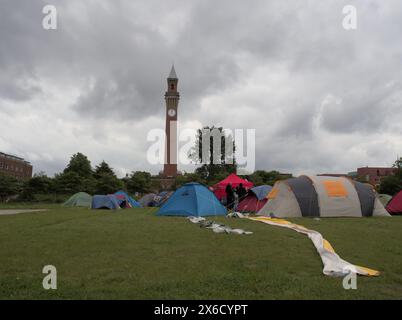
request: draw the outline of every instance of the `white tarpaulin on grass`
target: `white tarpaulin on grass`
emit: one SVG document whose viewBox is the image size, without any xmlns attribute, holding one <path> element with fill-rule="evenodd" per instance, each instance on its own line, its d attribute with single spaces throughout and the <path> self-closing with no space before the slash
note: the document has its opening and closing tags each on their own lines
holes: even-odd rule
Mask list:
<svg viewBox="0 0 402 320">
<path fill-rule="evenodd" d="M 214 233 L 225 233 L 229 234 L 230 233 L 242 235 L 249 235 L 254 233 L 247 231 L 246 231 L 242 229 L 232 229 L 231 227 L 220 224 L 214 223 L 213 221 L 209 221 L 202 217 L 195 217 L 191 216 L 186 218 L 191 222 L 196 224 L 200 224 L 201 227 L 204 227 L 208 229 L 212 229 Z"/>
<path fill-rule="evenodd" d="M 265 223 L 270 225 L 282 227 L 291 229 L 306 235 L 310 238 L 317 250 L 321 258 L 324 265 L 323 273 L 328 276 L 336 276 L 343 277 L 351 273 L 366 276 L 379 276 L 380 272 L 378 271 L 363 267 L 354 265 L 340 258 L 335 251 L 329 242 L 318 232 L 290 222 L 283 219 L 264 217 L 247 218 L 249 219 Z"/>
</svg>

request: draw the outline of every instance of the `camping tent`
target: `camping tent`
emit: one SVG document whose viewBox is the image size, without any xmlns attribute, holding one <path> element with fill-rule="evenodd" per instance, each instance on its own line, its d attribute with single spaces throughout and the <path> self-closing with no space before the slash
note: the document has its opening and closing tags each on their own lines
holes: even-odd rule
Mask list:
<svg viewBox="0 0 402 320">
<path fill-rule="evenodd" d="M 155 206 L 155 200 L 156 194 L 152 193 L 151 193 L 143 196 L 139 201 L 139 202 L 142 207 L 151 207 Z"/>
<path fill-rule="evenodd" d="M 402 191 L 400 191 L 400 192 L 396 194 L 388 204 L 386 207 L 387 210 L 390 214 L 395 215 L 401 215 L 402 213 Z"/>
<path fill-rule="evenodd" d="M 236 188 L 237 187 L 241 184 L 243 184 L 244 188 L 247 190 L 253 187 L 253 183 L 247 180 L 243 179 L 239 177 L 235 174 L 231 174 L 226 178 L 212 187 L 212 189 L 216 196 L 219 200 L 226 196 L 226 191 L 225 191 L 228 184 L 231 184 L 232 188 Z"/>
<path fill-rule="evenodd" d="M 114 195 L 94 195 L 92 199 L 92 209 L 111 209 L 113 210 L 120 209 L 120 206 L 117 199 Z"/>
<path fill-rule="evenodd" d="M 390 202 L 392 198 L 393 197 L 387 194 L 379 194 L 378 197 L 381 202 L 384 206 L 385 208 L 389 202 Z"/>
<path fill-rule="evenodd" d="M 259 211 L 266 203 L 269 200 L 266 198 L 268 194 L 272 189 L 272 187 L 268 185 L 264 185 L 262 186 L 255 187 L 251 189 L 250 189 L 246 197 L 242 200 L 240 202 L 236 209 L 236 211 L 243 212 L 248 212 L 255 213 Z"/>
<path fill-rule="evenodd" d="M 92 196 L 84 192 L 79 192 L 70 197 L 64 204 L 63 202 L 63 206 L 68 207 L 86 207 L 91 208 Z"/>
<path fill-rule="evenodd" d="M 126 192 L 122 191 L 119 191 L 114 194 L 114 195 L 117 199 L 121 207 L 123 206 L 125 208 L 138 208 L 142 206 L 135 200 L 129 196 Z"/>
<path fill-rule="evenodd" d="M 276 182 L 273 188 L 267 197 L 269 199 L 266 204 L 258 213 L 262 215 L 280 217 L 351 217 L 374 216 L 389 216 L 377 196 L 371 185 L 361 183 L 342 177 L 316 176 L 300 176 L 301 177 Z"/>
<path fill-rule="evenodd" d="M 154 206 L 159 207 L 160 207 L 172 196 L 173 192 L 169 191 L 162 191 L 162 192 L 155 196 L 154 201 Z"/>
<path fill-rule="evenodd" d="M 227 211 L 225 207 L 221 204 L 212 192 L 206 187 L 198 183 L 187 183 L 176 191 L 165 203 L 156 214 L 162 216 L 196 216 L 198 217 L 203 216 L 226 215 Z"/>
</svg>

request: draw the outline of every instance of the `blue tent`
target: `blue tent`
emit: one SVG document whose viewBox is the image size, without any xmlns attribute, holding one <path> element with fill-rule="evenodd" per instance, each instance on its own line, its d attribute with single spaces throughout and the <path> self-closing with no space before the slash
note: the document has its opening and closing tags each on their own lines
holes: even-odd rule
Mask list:
<svg viewBox="0 0 402 320">
<path fill-rule="evenodd" d="M 113 195 L 94 195 L 92 199 L 92 209 L 120 209 L 120 207 L 116 197 Z"/>
<path fill-rule="evenodd" d="M 125 201 L 129 203 L 129 206 L 127 207 L 138 208 L 142 206 L 135 200 L 129 196 L 126 192 L 122 191 L 119 191 L 115 193 L 116 198 L 117 196 L 118 201 Z"/>
<path fill-rule="evenodd" d="M 272 189 L 272 186 L 266 185 L 260 185 L 262 186 L 255 187 L 250 190 L 256 195 L 256 196 L 259 201 L 260 201 L 266 198 L 268 194 Z"/>
<path fill-rule="evenodd" d="M 197 183 L 188 183 L 180 188 L 166 201 L 157 213 L 158 216 L 203 216 L 226 215 L 228 210 L 220 203 L 214 194 L 206 187 Z"/>
</svg>

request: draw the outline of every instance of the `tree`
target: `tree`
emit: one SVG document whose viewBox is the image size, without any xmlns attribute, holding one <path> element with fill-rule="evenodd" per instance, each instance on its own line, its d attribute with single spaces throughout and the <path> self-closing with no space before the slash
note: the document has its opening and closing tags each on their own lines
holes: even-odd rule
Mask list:
<svg viewBox="0 0 402 320">
<path fill-rule="evenodd" d="M 379 192 L 383 194 L 394 195 L 399 192 L 402 188 L 402 184 L 400 178 L 396 176 L 389 176 L 382 179 L 379 188 Z"/>
<path fill-rule="evenodd" d="M 150 173 L 141 171 L 136 171 L 138 172 L 133 172 L 126 181 L 127 187 L 128 192 L 133 193 L 148 193 L 150 192 L 152 188 L 151 175 Z"/>
<path fill-rule="evenodd" d="M 67 166 L 62 173 L 56 174 L 54 180 L 54 188 L 57 193 L 71 194 L 83 191 L 91 194 L 94 192 L 95 188 L 96 181 L 93 176 L 93 172 L 90 161 L 88 159 L 84 154 L 78 152 L 71 157 L 69 162 Z"/>
<path fill-rule="evenodd" d="M 189 158 L 194 162 L 201 165 L 201 167 L 197 168 L 196 172 L 206 183 L 211 184 L 216 181 L 220 180 L 232 173 L 236 173 L 237 166 L 235 156 L 235 143 L 233 137 L 230 135 L 226 134 L 223 128 L 214 126 L 210 127 L 205 127 L 197 131 L 196 142 L 189 155 Z"/>
<path fill-rule="evenodd" d="M 392 167 L 396 169 L 394 175 L 400 179 L 401 181 L 402 179 L 402 158 L 398 158 L 400 159 L 396 160 Z"/>
<path fill-rule="evenodd" d="M 64 168 L 64 173 L 68 173 L 72 172 L 76 173 L 79 177 L 84 178 L 88 178 L 92 176 L 93 174 L 90 161 L 88 159 L 85 155 L 79 152 L 72 156 L 69 163 L 65 169 Z"/>
<path fill-rule="evenodd" d="M 33 177 L 27 181 L 27 186 L 31 189 L 33 193 L 45 194 L 50 192 L 53 184 L 53 180 L 47 176 L 44 172 L 40 172 L 36 174 Z"/>
<path fill-rule="evenodd" d="M 53 179 L 48 177 L 44 172 L 40 172 L 36 174 L 31 178 L 23 183 L 22 192 L 20 196 L 20 199 L 32 201 L 33 200 L 35 200 L 35 194 L 47 194 L 51 192 L 53 185 Z"/>
<path fill-rule="evenodd" d="M 250 179 L 256 186 L 261 185 L 269 185 L 273 186 L 276 181 L 291 178 L 292 176 L 291 174 L 287 175 L 282 174 L 277 171 L 271 171 L 257 170 L 249 177 Z"/>
<path fill-rule="evenodd" d="M 97 182 L 95 178 L 92 176 L 84 178 L 83 178 L 81 182 L 81 187 L 79 191 L 76 192 L 82 191 L 90 194 L 94 194 L 95 193 L 96 183 Z"/>
<path fill-rule="evenodd" d="M 197 182 L 203 184 L 205 184 L 205 182 L 202 178 L 198 173 L 184 173 L 184 174 L 176 176 L 174 184 L 174 188 L 177 189 L 181 187 L 183 185 L 190 182 Z"/>
<path fill-rule="evenodd" d="M 94 193 L 96 181 L 92 176 L 82 178 L 77 172 L 71 171 L 66 173 L 64 172 L 60 174 L 56 174 L 54 180 L 54 188 L 57 193 L 68 194 L 73 194 L 79 192 L 86 192 L 90 194 Z"/>
<path fill-rule="evenodd" d="M 382 193 L 392 195 L 392 196 L 402 190 L 402 158 L 398 158 L 393 165 L 393 168 L 395 168 L 394 174 L 391 176 L 386 177 L 382 179 L 381 180 L 379 188 L 379 192 Z"/>
<path fill-rule="evenodd" d="M 80 191 L 82 185 L 80 176 L 76 172 L 72 171 L 68 171 L 70 172 L 66 172 L 60 173 L 55 175 L 54 182 L 54 187 L 56 192 L 59 193 L 68 194 L 72 194 Z"/>
<path fill-rule="evenodd" d="M 116 176 L 112 168 L 104 161 L 103 160 L 100 164 L 95 167 L 94 175 L 95 179 L 97 179 L 101 178 L 105 174 L 114 176 L 115 178 Z"/>
<path fill-rule="evenodd" d="M 232 173 L 236 173 L 236 169 L 232 166 L 226 165 L 217 165 L 205 164 L 195 170 L 195 173 L 200 176 L 203 181 L 208 185 L 212 185 L 224 179 L 229 175 Z"/>
<path fill-rule="evenodd" d="M 5 201 L 11 196 L 18 194 L 20 191 L 21 185 L 19 181 L 15 178 L 11 176 L 1 173 L 0 174 L 0 201 L 4 202 Z"/>
<path fill-rule="evenodd" d="M 122 189 L 124 184 L 121 180 L 117 178 L 114 174 L 108 173 L 101 173 L 96 180 L 95 189 L 95 193 L 98 194 L 111 194 L 116 192 Z"/>
</svg>

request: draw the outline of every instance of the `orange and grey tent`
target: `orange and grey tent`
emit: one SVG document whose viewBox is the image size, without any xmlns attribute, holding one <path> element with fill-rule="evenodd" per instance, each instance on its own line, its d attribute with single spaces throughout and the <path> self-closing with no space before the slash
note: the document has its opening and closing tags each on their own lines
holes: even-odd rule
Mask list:
<svg viewBox="0 0 402 320">
<path fill-rule="evenodd" d="M 269 200 L 263 208 L 257 213 L 267 216 L 273 216 L 282 218 L 289 217 L 358 217 L 381 216 L 390 216 L 387 212 L 377 196 L 371 185 L 356 182 L 344 177 L 314 176 L 304 176 L 276 182 L 273 188 L 267 197 Z"/>
</svg>

